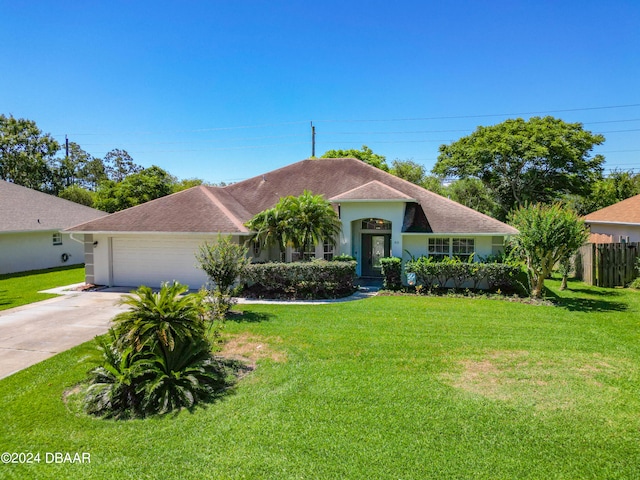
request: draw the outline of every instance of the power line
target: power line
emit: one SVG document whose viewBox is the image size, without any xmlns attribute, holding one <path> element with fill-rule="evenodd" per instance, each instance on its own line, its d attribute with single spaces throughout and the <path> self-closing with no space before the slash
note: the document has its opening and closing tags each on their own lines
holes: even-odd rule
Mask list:
<svg viewBox="0 0 640 480">
<path fill-rule="evenodd" d="M 541 111 L 506 113 L 471 115 L 445 116 L 431 117 L 396 118 L 394 119 L 366 119 L 342 120 L 338 119 L 320 120 L 320 122 L 333 123 L 337 123 L 342 122 L 346 123 L 367 122 L 384 122 L 407 121 L 436 120 L 479 118 L 526 115 L 531 115 L 555 113 L 563 113 L 581 111 L 586 111 L 612 109 L 638 107 L 640 104 L 629 104 L 625 105 L 606 106 L 592 107 L 587 107 L 568 109 L 561 109 Z"/>
<path fill-rule="evenodd" d="M 582 111 L 588 111 L 640 107 L 640 103 L 632 104 L 561 109 L 525 112 L 505 113 L 482 114 L 447 116 L 421 117 L 394 118 L 384 119 L 326 119 L 313 122 L 338 123 L 396 122 L 401 121 L 438 120 L 457 119 L 482 118 L 523 115 L 531 115 L 555 113 L 562 113 Z M 78 132 L 66 133 L 69 135 L 84 136 L 93 135 L 143 135 L 164 134 L 187 133 L 197 133 L 243 129 L 261 128 L 279 126 L 308 124 L 308 120 L 300 120 L 298 121 L 293 121 L 248 125 L 217 127 L 210 127 L 193 129 L 177 130 L 153 131 L 94 132 Z M 56 134 L 53 136 L 62 136 L 65 134 Z"/>
</svg>

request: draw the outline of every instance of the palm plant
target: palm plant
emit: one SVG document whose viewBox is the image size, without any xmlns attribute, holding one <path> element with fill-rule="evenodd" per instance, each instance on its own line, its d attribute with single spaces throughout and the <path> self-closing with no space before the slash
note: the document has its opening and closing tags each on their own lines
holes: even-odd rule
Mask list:
<svg viewBox="0 0 640 480">
<path fill-rule="evenodd" d="M 145 378 L 144 396 L 141 407 L 144 412 L 164 414 L 184 407 L 191 408 L 198 402 L 212 398 L 225 384 L 221 367 L 214 360 L 211 355 L 211 346 L 203 337 L 194 341 L 182 339 L 177 342 L 172 350 L 165 347 L 161 344 L 157 344 L 153 354 L 141 360 L 139 366 Z"/>
<path fill-rule="evenodd" d="M 324 199 L 322 195 L 314 195 L 309 191 L 305 190 L 302 195 L 285 199 L 284 205 L 288 209 L 290 217 L 290 227 L 287 232 L 289 237 L 288 239 L 297 251 L 304 252 L 314 245 L 326 240 L 334 245 L 337 236 L 341 230 L 341 223 L 337 214 L 330 203 Z"/>
<path fill-rule="evenodd" d="M 329 202 L 320 195 L 314 195 L 309 191 L 305 190 L 299 197 L 289 196 L 281 198 L 274 208 L 261 212 L 245 225 L 256 233 L 256 239 L 263 245 L 277 243 L 282 254 L 285 250 L 286 245 L 290 244 L 295 250 L 302 252 L 306 251 L 312 246 L 326 240 L 333 244 L 341 230 L 341 223 L 337 214 Z"/>
<path fill-rule="evenodd" d="M 138 353 L 145 345 L 155 342 L 160 342 L 163 346 L 173 349 L 178 338 L 196 338 L 204 335 L 204 326 L 202 300 L 202 294 L 189 294 L 182 296 L 189 288 L 175 281 L 171 283 L 165 283 L 157 293 L 147 286 L 141 286 L 135 292 L 138 297 L 128 296 L 121 303 L 131 306 L 130 310 L 122 313 L 114 318 L 115 328 L 118 338 L 119 345 L 122 349 L 130 344 Z"/>
<path fill-rule="evenodd" d="M 120 351 L 115 345 L 116 335 L 114 331 L 110 330 L 110 341 L 103 336 L 96 339 L 100 356 L 100 365 L 91 370 L 89 384 L 85 397 L 84 406 L 87 413 L 108 418 L 119 419 L 138 416 L 142 398 L 142 393 L 140 387 L 141 372 L 137 365 L 138 355 L 131 347 Z"/>
<path fill-rule="evenodd" d="M 249 229 L 255 232 L 254 241 L 258 242 L 263 247 L 274 244 L 278 246 L 281 256 L 285 251 L 286 247 L 285 232 L 286 224 L 284 211 L 275 207 L 263 211 L 255 215 L 250 221 L 245 224 Z"/>
</svg>

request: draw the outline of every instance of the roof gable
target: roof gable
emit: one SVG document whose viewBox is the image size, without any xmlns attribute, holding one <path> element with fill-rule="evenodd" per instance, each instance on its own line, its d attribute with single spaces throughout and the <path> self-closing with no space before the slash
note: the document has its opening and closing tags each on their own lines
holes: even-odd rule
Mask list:
<svg viewBox="0 0 640 480">
<path fill-rule="evenodd" d="M 51 195 L 8 182 L 0 180 L 0 232 L 15 232 L 61 230 L 83 222 L 106 216 L 107 213 Z"/>
<path fill-rule="evenodd" d="M 365 184 L 335 196 L 329 200 L 333 202 L 356 201 L 394 201 L 414 201 L 416 200 L 402 192 L 384 184 L 377 180 L 373 180 Z"/>
<path fill-rule="evenodd" d="M 584 217 L 585 222 L 590 223 L 606 222 L 632 224 L 640 224 L 640 194 L 639 194 L 589 214 Z"/>
</svg>

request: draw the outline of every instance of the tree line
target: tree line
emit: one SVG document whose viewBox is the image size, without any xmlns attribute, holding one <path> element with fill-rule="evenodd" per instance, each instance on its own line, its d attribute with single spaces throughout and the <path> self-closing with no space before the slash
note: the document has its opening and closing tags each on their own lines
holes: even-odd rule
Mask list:
<svg viewBox="0 0 640 480">
<path fill-rule="evenodd" d="M 126 150 L 114 148 L 102 158 L 94 157 L 74 142 L 68 142 L 68 153 L 50 134 L 42 132 L 34 121 L 0 114 L 0 179 L 50 194 L 111 213 L 203 183 L 201 179 L 187 179 L 179 180 L 165 170 L 155 165 L 145 169 L 136 163 Z"/>
</svg>

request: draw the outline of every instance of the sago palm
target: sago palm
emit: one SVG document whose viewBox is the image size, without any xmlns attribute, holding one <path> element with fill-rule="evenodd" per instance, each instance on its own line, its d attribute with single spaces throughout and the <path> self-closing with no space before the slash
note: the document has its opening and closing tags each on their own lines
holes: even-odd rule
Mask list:
<svg viewBox="0 0 640 480">
<path fill-rule="evenodd" d="M 99 355 L 98 366 L 91 370 L 89 382 L 84 401 L 84 408 L 87 413 L 108 418 L 120 419 L 138 416 L 142 397 L 142 393 L 140 387 L 142 374 L 137 363 L 139 355 L 131 348 L 120 350 L 115 345 L 116 337 L 114 331 L 110 329 L 109 338 L 101 337 L 96 338 Z"/>
<path fill-rule="evenodd" d="M 157 342 L 170 349 L 174 348 L 177 338 L 194 338 L 203 336 L 205 328 L 203 319 L 202 294 L 189 294 L 182 296 L 189 288 L 177 282 L 169 283 L 163 284 L 159 292 L 154 292 L 150 287 L 142 286 L 136 290 L 136 296 L 128 296 L 121 302 L 130 306 L 130 310 L 120 314 L 114 318 L 115 329 L 119 339 L 119 347 L 123 348 L 130 344 L 137 351 L 141 350 L 143 346 Z"/>
<path fill-rule="evenodd" d="M 181 339 L 177 341 L 172 351 L 158 343 L 152 354 L 142 360 L 139 365 L 144 374 L 145 380 L 142 408 L 146 414 L 163 414 L 182 408 L 191 408 L 198 402 L 212 398 L 224 385 L 223 370 L 212 357 L 210 344 L 203 338 L 195 340 Z"/>
</svg>

